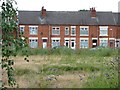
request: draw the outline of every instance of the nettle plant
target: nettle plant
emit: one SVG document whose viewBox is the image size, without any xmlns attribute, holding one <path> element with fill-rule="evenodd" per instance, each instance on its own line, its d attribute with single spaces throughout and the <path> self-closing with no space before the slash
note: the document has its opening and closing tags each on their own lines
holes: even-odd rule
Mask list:
<svg viewBox="0 0 120 90">
<path fill-rule="evenodd" d="M 1 61 L 2 71 L 5 71 L 7 75 L 7 78 L 9 86 L 13 86 L 12 87 L 16 85 L 16 81 L 14 77 L 14 71 L 13 64 L 14 66 L 14 61 L 13 57 L 15 57 L 16 56 L 18 51 L 22 49 L 21 48 L 25 47 L 26 45 L 26 39 L 23 39 L 22 36 L 24 35 L 20 34 L 18 24 L 18 11 L 16 6 L 17 4 L 15 0 L 2 0 L 1 10 L 2 8 L 1 15 L 1 20 L 2 36 L 2 59 Z M 5 86 L 3 82 L 2 88 L 3 87 Z"/>
</svg>

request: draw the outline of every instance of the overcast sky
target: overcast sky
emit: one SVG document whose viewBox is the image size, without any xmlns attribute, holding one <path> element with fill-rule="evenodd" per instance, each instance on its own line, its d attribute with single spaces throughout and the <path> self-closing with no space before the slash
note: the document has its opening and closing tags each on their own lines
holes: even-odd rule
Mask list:
<svg viewBox="0 0 120 90">
<path fill-rule="evenodd" d="M 41 7 L 44 6 L 47 11 L 77 11 L 83 9 L 88 9 L 92 7 L 95 7 L 97 11 L 109 11 L 118 12 L 118 3 L 120 0 L 15 0 L 17 1 L 17 5 L 19 10 L 41 10 Z"/>
</svg>

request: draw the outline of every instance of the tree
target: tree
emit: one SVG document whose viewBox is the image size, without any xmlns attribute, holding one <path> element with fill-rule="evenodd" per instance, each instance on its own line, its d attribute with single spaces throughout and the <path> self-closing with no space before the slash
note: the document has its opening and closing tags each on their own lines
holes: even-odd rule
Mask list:
<svg viewBox="0 0 120 90">
<path fill-rule="evenodd" d="M 17 3 L 16 2 L 15 0 L 4 0 L 2 1 L 1 10 L 2 8 L 1 15 L 1 25 L 0 25 L 2 29 L 2 59 L 1 61 L 2 71 L 6 71 L 7 76 L 8 80 L 9 87 L 10 86 L 14 86 L 16 85 L 16 81 L 14 77 L 14 70 L 13 66 L 14 64 L 14 60 L 11 58 L 16 56 L 18 51 L 22 49 L 21 48 L 25 47 L 26 46 L 25 41 L 27 39 L 24 39 L 23 41 L 22 36 L 19 32 L 18 25 L 18 12 L 17 7 L 15 7 Z M 4 86 L 4 82 L 2 86 L 3 88 Z"/>
</svg>

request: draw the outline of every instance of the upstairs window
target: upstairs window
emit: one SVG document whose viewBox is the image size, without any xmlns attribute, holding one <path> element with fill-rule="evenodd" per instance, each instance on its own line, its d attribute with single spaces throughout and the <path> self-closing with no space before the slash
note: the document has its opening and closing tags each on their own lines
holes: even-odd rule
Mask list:
<svg viewBox="0 0 120 90">
<path fill-rule="evenodd" d="M 108 26 L 100 26 L 100 36 L 108 36 Z"/>
<path fill-rule="evenodd" d="M 38 26 L 29 26 L 29 29 L 30 35 L 37 35 L 38 33 Z"/>
<path fill-rule="evenodd" d="M 74 36 L 76 35 L 76 26 L 71 26 L 71 35 Z"/>
<path fill-rule="evenodd" d="M 65 27 L 65 35 L 69 35 L 69 27 Z"/>
<path fill-rule="evenodd" d="M 53 27 L 52 30 L 52 35 L 60 35 L 60 27 Z"/>
<path fill-rule="evenodd" d="M 89 27 L 87 26 L 80 26 L 80 36 L 88 36 L 89 34 Z"/>
</svg>

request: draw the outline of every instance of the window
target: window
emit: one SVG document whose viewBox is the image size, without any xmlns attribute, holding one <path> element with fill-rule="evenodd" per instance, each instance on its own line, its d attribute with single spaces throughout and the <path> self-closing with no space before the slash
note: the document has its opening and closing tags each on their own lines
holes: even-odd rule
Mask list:
<svg viewBox="0 0 120 90">
<path fill-rule="evenodd" d="M 108 40 L 103 39 L 101 40 L 100 41 L 100 46 L 102 46 L 107 47 L 108 45 Z"/>
<path fill-rule="evenodd" d="M 69 27 L 65 27 L 65 35 L 69 35 Z"/>
<path fill-rule="evenodd" d="M 88 48 L 88 39 L 81 39 L 80 42 L 80 48 Z"/>
<path fill-rule="evenodd" d="M 71 26 L 71 35 L 74 35 L 72 36 L 76 35 L 76 26 Z"/>
<path fill-rule="evenodd" d="M 38 46 L 38 40 L 36 39 L 29 39 L 29 44 L 31 48 L 37 48 Z"/>
<path fill-rule="evenodd" d="M 89 30 L 88 26 L 80 26 L 80 36 L 88 36 L 89 32 Z"/>
<path fill-rule="evenodd" d="M 108 36 L 108 27 L 106 26 L 100 26 L 100 36 Z"/>
<path fill-rule="evenodd" d="M 52 35 L 60 35 L 60 27 L 53 27 L 52 30 Z"/>
<path fill-rule="evenodd" d="M 24 33 L 24 27 L 26 26 L 22 26 L 18 27 L 20 28 L 20 33 Z"/>
<path fill-rule="evenodd" d="M 38 33 L 38 26 L 31 26 L 29 27 L 30 35 L 37 35 Z"/>
<path fill-rule="evenodd" d="M 60 38 L 51 38 L 52 40 L 52 48 L 57 47 L 55 46 L 60 46 Z"/>
</svg>

